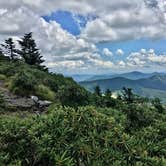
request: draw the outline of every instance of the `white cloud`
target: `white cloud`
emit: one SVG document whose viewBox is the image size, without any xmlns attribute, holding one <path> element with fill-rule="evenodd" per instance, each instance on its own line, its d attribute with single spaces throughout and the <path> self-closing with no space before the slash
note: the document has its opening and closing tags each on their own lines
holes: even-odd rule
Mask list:
<svg viewBox="0 0 166 166">
<path fill-rule="evenodd" d="M 124 68 L 125 66 L 126 68 L 126 63 L 123 61 L 119 61 L 118 64 L 119 66 Z"/>
<path fill-rule="evenodd" d="M 40 18 L 40 17 L 31 11 L 30 12 L 27 8 L 21 7 L 14 11 L 8 10 L 5 12 L 1 13 L 0 18 L 0 34 L 3 35 L 18 35 L 22 34 L 26 32 L 29 32 L 32 28 L 36 26 L 38 21 Z"/>
<path fill-rule="evenodd" d="M 97 63 L 99 69 L 101 63 L 103 68 L 104 63 L 101 58 L 99 54 L 97 54 L 98 51 L 96 47 L 93 43 L 85 41 L 84 39 L 76 37 L 61 28 L 60 24 L 54 21 L 49 22 L 48 24 L 45 20 L 34 13 L 28 10 L 28 9 L 24 7 L 14 11 L 9 11 L 6 13 L 2 13 L 3 17 L 0 17 L 0 23 L 3 23 L 0 30 L 0 34 L 3 36 L 2 39 L 6 38 L 10 36 L 16 39 L 21 36 L 26 32 L 32 31 L 34 36 L 43 56 L 46 61 L 45 64 L 49 67 L 54 67 L 55 71 L 61 72 L 66 70 L 71 71 L 71 70 L 76 71 L 77 68 L 84 69 L 90 67 L 92 71 L 93 67 L 97 67 Z"/>
<path fill-rule="evenodd" d="M 61 70 L 59 71 L 66 70 L 81 71 L 81 69 L 89 71 L 116 68 L 116 64 L 122 67 L 127 66 L 149 66 L 153 64 L 163 66 L 165 65 L 165 55 L 156 55 L 154 50 L 148 50 L 143 49 L 139 52 L 131 54 L 126 60 L 118 62 L 115 64 L 111 61 L 106 61 L 98 54 L 98 50 L 95 45 L 95 43 L 106 41 L 123 41 L 133 39 L 150 38 L 155 39 L 162 38 L 166 38 L 166 4 L 165 0 L 156 0 L 156 2 L 151 0 L 118 0 L 114 1 L 102 0 L 104 1 L 96 0 L 91 1 L 87 0 L 81 0 L 77 1 L 73 0 L 68 1 L 62 0 L 61 1 L 55 0 L 54 1 L 48 0 L 13 0 L 9 1 L 0 0 L 0 40 L 1 40 L 10 36 L 17 38 L 28 32 L 32 31 L 39 47 L 40 48 L 49 67 L 54 67 L 56 71 Z M 81 28 L 81 35 L 76 37 L 66 31 L 55 21 L 47 22 L 40 16 L 51 14 L 50 13 L 58 10 L 72 11 L 76 14 L 81 14 L 85 15 L 90 14 L 95 15 L 96 19 L 89 21 L 85 28 Z M 103 55 L 112 56 L 112 52 L 107 48 L 104 48 Z M 123 55 L 124 53 L 122 49 L 117 50 L 117 55 Z"/>
<path fill-rule="evenodd" d="M 107 56 L 113 56 L 113 54 L 108 48 L 104 48 L 103 50 L 103 54 Z"/>
<path fill-rule="evenodd" d="M 139 39 L 143 37 L 150 38 L 166 38 L 166 4 L 165 0 L 115 0 L 117 1 L 109 0 L 111 1 L 105 0 L 102 1 L 96 0 L 91 1 L 87 0 L 81 0 L 77 1 L 73 0 L 68 1 L 62 0 L 61 1 L 55 0 L 54 1 L 48 0 L 13 0 L 9 3 L 8 1 L 4 1 L 0 1 L 1 10 L 5 10 L 16 11 L 21 8 L 26 8 L 34 13 L 39 16 L 51 13 L 52 11 L 61 10 L 66 10 L 86 15 L 90 13 L 97 16 L 97 19 L 89 22 L 86 27 L 82 29 L 81 36 L 90 41 L 96 42 L 105 41 L 114 41 L 134 39 Z M 11 24 L 16 31 L 18 28 L 15 24 Z"/>
<path fill-rule="evenodd" d="M 96 19 L 87 23 L 86 28 L 82 29 L 82 32 L 80 36 L 81 37 L 87 40 L 95 43 L 103 41 L 110 41 L 110 39 L 112 40 L 116 40 L 117 38 L 117 34 L 104 22 L 100 19 L 98 19 L 100 18 Z"/>
<path fill-rule="evenodd" d="M 166 67 L 166 54 L 158 55 L 157 55 L 153 49 L 148 50 L 142 49 L 144 50 L 140 50 L 140 52 L 134 52 L 130 54 L 127 58 L 127 61 L 126 62 L 128 66 L 135 67 L 141 67 L 150 68 L 151 66 L 151 68 L 155 67 L 153 68 L 157 67 L 155 66 L 163 68 Z"/>
<path fill-rule="evenodd" d="M 117 49 L 116 54 L 120 56 L 124 55 L 124 51 L 121 49 Z"/>
<path fill-rule="evenodd" d="M 161 38 L 165 38 L 166 36 L 166 11 L 163 6 L 166 6 L 164 1 L 160 0 L 156 1 L 156 7 L 155 5 L 151 3 L 152 7 L 146 3 L 144 3 L 148 0 L 139 0 L 135 1 L 123 0 L 118 0 L 116 1 L 102 1 L 102 5 L 98 6 L 99 2 L 95 5 L 97 9 L 95 10 L 99 10 L 98 15 L 97 13 L 98 17 L 96 20 L 93 20 L 87 24 L 85 29 L 82 30 L 82 32 L 81 36 L 84 38 L 97 43 L 97 42 L 106 41 L 117 41 L 134 39 L 149 38 L 156 39 Z"/>
</svg>

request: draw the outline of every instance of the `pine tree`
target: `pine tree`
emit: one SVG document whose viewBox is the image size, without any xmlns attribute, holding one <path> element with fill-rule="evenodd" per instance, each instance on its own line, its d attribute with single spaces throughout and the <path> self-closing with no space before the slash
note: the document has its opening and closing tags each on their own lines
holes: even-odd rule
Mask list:
<svg viewBox="0 0 166 166">
<path fill-rule="evenodd" d="M 97 96 L 101 96 L 101 90 L 99 86 L 97 86 L 94 88 L 94 92 Z"/>
<path fill-rule="evenodd" d="M 41 58 L 43 58 L 40 54 L 39 49 L 38 49 L 35 41 L 32 37 L 32 32 L 29 33 L 24 35 L 25 36 L 21 39 L 23 40 L 18 41 L 20 45 L 21 49 L 19 52 L 19 55 L 24 59 L 25 63 L 29 64 L 30 65 L 35 65 L 39 67 L 42 67 L 41 64 L 42 63 L 45 61 Z"/>
<path fill-rule="evenodd" d="M 110 97 L 112 96 L 112 93 L 110 89 L 107 89 L 105 92 L 105 96 Z"/>
<path fill-rule="evenodd" d="M 129 88 L 123 87 L 122 96 L 123 94 L 122 98 L 129 103 L 133 103 L 134 99 L 134 95 L 131 88 Z"/>
<path fill-rule="evenodd" d="M 3 56 L 3 52 L 1 47 L 0 50 L 0 56 Z"/>
<path fill-rule="evenodd" d="M 17 53 L 17 48 L 16 50 L 14 42 L 12 38 L 10 38 L 4 41 L 6 42 L 3 44 L 1 44 L 2 48 L 1 52 L 2 50 L 2 54 L 3 52 L 6 56 L 7 55 L 13 60 L 18 56 Z"/>
</svg>

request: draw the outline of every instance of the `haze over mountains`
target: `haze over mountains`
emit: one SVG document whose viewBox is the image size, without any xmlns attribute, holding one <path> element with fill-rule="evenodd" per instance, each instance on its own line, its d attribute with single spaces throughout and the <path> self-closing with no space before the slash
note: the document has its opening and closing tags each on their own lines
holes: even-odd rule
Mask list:
<svg viewBox="0 0 166 166">
<path fill-rule="evenodd" d="M 72 75 L 72 77 L 73 79 L 78 82 L 87 81 L 92 81 L 96 80 L 109 79 L 118 77 L 122 77 L 134 80 L 145 78 L 147 78 L 151 77 L 155 75 L 166 75 L 166 73 L 158 72 L 149 73 L 145 73 L 137 71 L 135 71 L 131 72 L 118 74 L 112 73 L 114 74 L 104 74 L 98 75 L 86 74 L 80 75 L 82 74 L 78 75 L 80 74 Z"/>
<path fill-rule="evenodd" d="M 80 84 L 88 90 L 91 91 L 93 91 L 95 86 L 100 86 L 100 87 L 103 92 L 107 89 L 111 89 L 113 91 L 117 91 L 121 90 L 124 86 L 130 88 L 132 88 L 135 93 L 139 95 L 152 98 L 157 97 L 161 99 L 162 101 L 166 102 L 166 73 L 143 73 L 135 71 L 133 72 L 121 74 L 107 75 L 105 75 L 93 76 L 85 81 L 80 82 Z"/>
</svg>

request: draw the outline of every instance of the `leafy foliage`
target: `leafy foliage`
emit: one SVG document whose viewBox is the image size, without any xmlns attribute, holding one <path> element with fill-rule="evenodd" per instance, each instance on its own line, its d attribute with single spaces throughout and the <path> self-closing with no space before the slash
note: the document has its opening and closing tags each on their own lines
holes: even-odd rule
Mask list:
<svg viewBox="0 0 166 166">
<path fill-rule="evenodd" d="M 76 107 L 81 106 L 88 105 L 90 101 L 90 97 L 88 92 L 84 89 L 80 87 L 79 88 L 75 85 L 70 85 L 72 86 L 64 86 L 60 89 L 59 90 L 57 95 L 60 100 L 60 103 L 61 101 L 62 105 L 67 106 L 71 106 Z"/>
<path fill-rule="evenodd" d="M 164 139 L 165 141 L 164 132 L 165 132 L 164 121 L 161 123 L 154 122 L 131 135 L 126 132 L 124 127 L 126 119 L 124 114 L 112 109 L 97 109 L 93 107 L 80 107 L 76 109 L 70 108 L 54 107 L 47 115 L 37 116 L 22 120 L 14 117 L 0 118 L 0 138 L 1 142 L 0 147 L 0 161 L 1 165 L 8 165 L 12 163 L 18 163 L 21 165 L 33 165 L 37 166 L 42 165 L 46 165 L 50 166 L 55 165 L 123 165 L 164 165 L 166 162 L 165 157 Z M 163 114 L 157 118 L 160 122 L 165 119 L 165 115 Z"/>
<path fill-rule="evenodd" d="M 152 100 L 152 103 L 156 109 L 157 109 L 159 113 L 162 113 L 164 111 L 164 107 L 163 107 L 159 98 L 156 98 Z"/>
<path fill-rule="evenodd" d="M 3 94 L 0 92 L 0 111 L 5 109 L 5 105 L 6 106 Z"/>
<path fill-rule="evenodd" d="M 20 95 L 25 96 L 23 95 L 29 96 L 27 95 L 33 94 L 33 92 L 35 89 L 36 82 L 35 78 L 31 75 L 25 72 L 25 71 L 21 71 L 17 74 L 16 74 L 15 78 L 12 81 L 12 85 L 11 85 L 12 87 L 11 88 L 14 93 Z"/>
<path fill-rule="evenodd" d="M 37 88 L 36 93 L 37 96 L 43 99 L 53 101 L 55 100 L 55 93 L 52 91 L 51 91 L 49 87 L 43 85 L 39 85 Z"/>
</svg>

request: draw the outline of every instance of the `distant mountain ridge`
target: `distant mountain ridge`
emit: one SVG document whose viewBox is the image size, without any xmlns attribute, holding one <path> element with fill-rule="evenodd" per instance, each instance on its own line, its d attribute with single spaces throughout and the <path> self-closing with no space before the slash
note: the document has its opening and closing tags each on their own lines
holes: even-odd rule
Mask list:
<svg viewBox="0 0 166 166">
<path fill-rule="evenodd" d="M 80 75 L 82 74 L 78 75 L 80 74 L 76 74 L 74 75 L 65 75 L 68 77 L 72 77 L 74 81 L 78 82 L 85 81 L 91 78 L 92 76 L 93 75 L 84 74 Z"/>
<path fill-rule="evenodd" d="M 139 95 L 149 97 L 158 97 L 165 101 L 166 101 L 166 74 L 162 73 L 155 73 L 155 75 L 150 74 L 146 74 L 138 72 L 132 72 L 127 75 L 127 73 L 123 74 L 117 75 L 119 77 L 117 77 L 106 79 L 97 80 L 80 82 L 80 84 L 88 90 L 91 91 L 93 91 L 94 87 L 98 85 L 101 89 L 103 92 L 107 89 L 111 89 L 113 91 L 117 91 L 121 90 L 124 86 L 127 87 L 132 88 L 134 92 L 138 94 Z M 132 77 L 133 74 L 137 74 L 138 77 L 137 78 L 146 76 L 148 78 L 144 78 L 136 79 L 136 77 Z M 126 77 L 124 76 L 129 76 L 135 79 L 124 78 Z"/>
<path fill-rule="evenodd" d="M 119 74 L 115 74 L 101 75 L 96 75 L 89 78 L 83 81 L 91 81 L 105 79 L 109 79 L 119 77 L 123 77 L 128 79 L 135 80 L 143 78 L 147 78 L 151 77 L 155 75 L 166 75 L 166 73 L 160 73 L 156 72 L 152 73 L 143 73 L 138 71 L 135 71 L 131 72 Z"/>
</svg>

